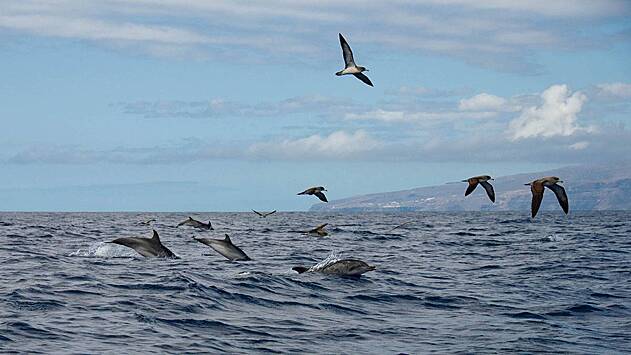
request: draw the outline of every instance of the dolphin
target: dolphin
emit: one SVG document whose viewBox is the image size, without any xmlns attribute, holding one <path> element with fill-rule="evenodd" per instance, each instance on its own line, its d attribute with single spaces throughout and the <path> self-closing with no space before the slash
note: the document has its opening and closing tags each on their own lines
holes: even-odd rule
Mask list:
<svg viewBox="0 0 631 355">
<path fill-rule="evenodd" d="M 196 220 L 189 216 L 188 219 L 185 220 L 179 223 L 178 223 L 177 227 L 184 226 L 188 226 L 199 229 L 210 230 L 214 230 L 210 221 L 208 223 L 204 223 Z"/>
<path fill-rule="evenodd" d="M 353 277 L 360 277 L 364 273 L 375 270 L 376 266 L 369 265 L 363 261 L 355 259 L 342 259 L 328 265 L 321 269 L 313 270 L 309 268 L 301 266 L 294 267 L 291 269 L 301 274 L 307 272 L 318 272 L 330 275 Z"/>
<path fill-rule="evenodd" d="M 118 238 L 108 243 L 119 244 L 133 249 L 141 255 L 148 258 L 150 257 L 177 258 L 177 256 L 161 243 L 158 233 L 153 229 L 153 238 L 130 237 Z"/>
<path fill-rule="evenodd" d="M 241 249 L 233 244 L 232 243 L 228 234 L 226 234 L 224 239 L 194 238 L 194 239 L 199 242 L 204 244 L 210 247 L 223 256 L 232 261 L 244 261 L 251 260 Z"/>
</svg>

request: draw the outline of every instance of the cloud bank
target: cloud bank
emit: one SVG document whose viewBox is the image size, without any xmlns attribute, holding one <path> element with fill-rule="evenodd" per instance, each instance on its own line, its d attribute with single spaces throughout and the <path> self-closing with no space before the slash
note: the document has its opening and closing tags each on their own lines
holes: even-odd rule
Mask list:
<svg viewBox="0 0 631 355">
<path fill-rule="evenodd" d="M 65 0 L 5 0 L 0 5 L 0 34 L 26 34 L 51 38 L 80 40 L 125 50 L 139 51 L 158 56 L 216 57 L 228 60 L 257 60 L 295 63 L 295 54 L 300 54 L 304 60 L 332 58 L 331 47 L 335 40 L 335 32 L 330 28 L 343 28 L 350 34 L 355 34 L 354 41 L 368 43 L 381 50 L 396 50 L 446 56 L 477 65 L 507 71 L 534 71 L 538 68 L 531 54 L 535 49 L 562 50 L 609 45 L 626 37 L 580 29 L 594 28 L 615 21 L 622 21 L 631 14 L 631 5 L 623 0 L 583 1 L 579 0 L 511 2 L 497 1 L 474 1 L 398 0 L 391 2 L 367 2 L 358 0 L 309 2 L 276 0 L 240 2 L 224 0 L 207 1 L 145 0 L 104 0 L 96 2 L 80 2 Z"/>
</svg>

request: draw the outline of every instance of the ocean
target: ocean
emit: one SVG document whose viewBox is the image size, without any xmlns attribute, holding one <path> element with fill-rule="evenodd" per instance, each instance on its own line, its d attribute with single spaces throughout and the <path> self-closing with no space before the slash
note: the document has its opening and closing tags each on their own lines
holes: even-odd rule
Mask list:
<svg viewBox="0 0 631 355">
<path fill-rule="evenodd" d="M 99 353 L 122 354 L 147 353 L 275 353 L 380 354 L 553 352 L 576 353 L 631 353 L 631 212 L 542 212 L 533 221 L 526 212 L 410 213 L 389 214 L 278 213 L 263 219 L 251 213 L 0 213 L 0 353 Z M 314 273 L 296 274 L 292 266 L 308 266 L 339 258 L 358 258 L 378 267 L 357 280 Z M 103 243 L 119 237 L 151 237 L 152 227 L 160 233 L 162 243 L 178 255 L 180 259 L 145 259 L 126 247 Z M 253 259 L 245 262 L 230 262 L 192 237 L 223 238 L 224 232 Z M 188 216 L 213 223 L 215 231 L 198 231 L 174 226 Z M 328 237 L 313 237 L 300 232 L 327 222 Z M 150 227 L 138 223 L 150 218 L 157 219 Z"/>
</svg>

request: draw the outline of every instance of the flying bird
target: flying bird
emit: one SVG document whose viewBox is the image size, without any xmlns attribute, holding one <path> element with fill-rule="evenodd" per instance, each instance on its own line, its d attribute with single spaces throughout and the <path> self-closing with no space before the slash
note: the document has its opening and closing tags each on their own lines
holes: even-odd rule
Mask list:
<svg viewBox="0 0 631 355">
<path fill-rule="evenodd" d="M 415 221 L 410 220 L 398 225 L 388 231 L 391 232 L 397 229 L 405 226 Z"/>
<path fill-rule="evenodd" d="M 307 234 L 312 235 L 316 235 L 322 237 L 327 236 L 328 234 L 328 233 L 324 228 L 329 224 L 327 223 L 320 225 L 313 229 L 308 231 Z"/>
<path fill-rule="evenodd" d="M 261 217 L 264 218 L 277 212 L 276 210 L 269 212 L 259 212 L 255 210 L 252 209 L 252 211 Z"/>
<path fill-rule="evenodd" d="M 345 66 L 344 69 L 336 73 L 337 76 L 339 76 L 351 74 L 369 86 L 373 87 L 373 85 L 369 78 L 361 72 L 368 71 L 365 67 L 359 66 L 355 64 L 352 51 L 346 40 L 344 38 L 340 32 L 339 38 L 342 49 Z"/>
<path fill-rule="evenodd" d="M 138 222 L 139 225 L 150 225 L 151 223 L 156 221 L 156 219 L 153 218 L 143 221 Z"/>
<path fill-rule="evenodd" d="M 467 196 L 473 192 L 479 184 L 485 189 L 488 196 L 490 200 L 494 203 L 495 201 L 495 195 L 493 187 L 488 181 L 493 180 L 491 176 L 485 175 L 481 175 L 483 176 L 478 176 L 472 177 L 466 180 L 462 180 L 462 182 L 468 182 L 468 186 L 465 192 L 465 196 Z"/>
<path fill-rule="evenodd" d="M 532 197 L 531 210 L 532 219 L 535 217 L 540 207 L 543 197 L 545 186 L 554 192 L 561 207 L 566 214 L 569 212 L 569 203 L 567 195 L 564 188 L 557 184 L 563 182 L 557 177 L 551 176 L 538 179 L 526 184 L 531 186 Z"/>
<path fill-rule="evenodd" d="M 324 187 L 320 186 L 318 187 L 312 187 L 304 191 L 297 194 L 298 195 L 314 195 L 324 202 L 328 202 L 327 198 L 326 197 L 323 192 L 323 191 L 327 191 Z"/>
</svg>

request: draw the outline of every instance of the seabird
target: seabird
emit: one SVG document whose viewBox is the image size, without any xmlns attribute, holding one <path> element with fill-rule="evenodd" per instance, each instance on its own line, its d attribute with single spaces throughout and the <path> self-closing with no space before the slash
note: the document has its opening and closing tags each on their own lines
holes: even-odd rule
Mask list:
<svg viewBox="0 0 631 355">
<path fill-rule="evenodd" d="M 465 192 L 465 196 L 467 196 L 473 192 L 479 184 L 485 189 L 488 196 L 490 200 L 494 203 L 495 201 L 495 195 L 493 187 L 488 181 L 493 180 L 491 176 L 485 175 L 481 175 L 483 176 L 478 176 L 472 177 L 466 180 L 462 180 L 462 182 L 468 182 L 468 186 Z"/>
<path fill-rule="evenodd" d="M 407 225 L 415 221 L 410 220 L 412 221 L 407 221 L 403 223 L 396 226 L 389 231 L 390 232 L 391 232 L 399 228 Z"/>
<path fill-rule="evenodd" d="M 563 182 L 557 177 L 552 176 L 535 180 L 525 185 L 530 185 L 532 194 L 531 213 L 533 219 L 535 217 L 540 207 L 543 197 L 544 191 L 544 187 L 551 189 L 555 194 L 560 205 L 565 213 L 567 214 L 569 210 L 569 204 L 567 195 L 564 188 L 557 184 Z"/>
<path fill-rule="evenodd" d="M 264 218 L 277 212 L 276 210 L 269 212 L 259 212 L 255 210 L 252 209 L 252 211 L 261 217 Z"/>
<path fill-rule="evenodd" d="M 369 78 L 361 72 L 368 71 L 365 67 L 359 66 L 355 64 L 352 51 L 346 40 L 344 38 L 340 32 L 339 38 L 342 49 L 345 65 L 344 69 L 336 73 L 337 76 L 339 76 L 351 74 L 366 84 L 372 87 L 373 85 Z"/>
<path fill-rule="evenodd" d="M 298 195 L 313 195 L 317 196 L 320 200 L 324 202 L 328 202 L 327 198 L 326 197 L 323 193 L 322 191 L 327 191 L 324 187 L 320 186 L 318 187 L 312 187 L 304 191 L 297 194 Z"/>
<path fill-rule="evenodd" d="M 351 277 L 360 277 L 364 273 L 375 270 L 376 266 L 369 265 L 363 261 L 355 259 L 341 259 L 321 269 L 313 269 L 301 266 L 293 267 L 292 269 L 300 274 L 307 272 L 317 272 L 332 275 Z"/>
<path fill-rule="evenodd" d="M 149 219 L 145 221 L 141 221 L 137 224 L 144 225 L 150 225 L 151 223 L 157 221 L 153 218 Z"/>
<path fill-rule="evenodd" d="M 320 225 L 313 229 L 308 231 L 307 234 L 320 236 L 321 237 L 327 236 L 328 234 L 328 232 L 323 228 L 325 227 L 329 224 L 327 223 Z"/>
<path fill-rule="evenodd" d="M 204 223 L 196 220 L 189 216 L 188 219 L 185 220 L 179 223 L 178 223 L 177 227 L 184 226 L 188 226 L 199 229 L 210 230 L 214 230 L 210 221 L 208 223 Z"/>
</svg>

